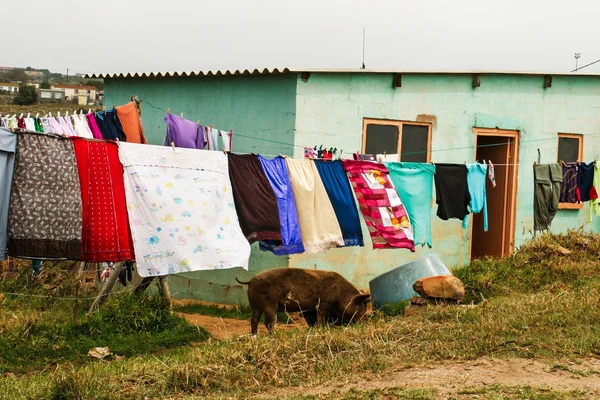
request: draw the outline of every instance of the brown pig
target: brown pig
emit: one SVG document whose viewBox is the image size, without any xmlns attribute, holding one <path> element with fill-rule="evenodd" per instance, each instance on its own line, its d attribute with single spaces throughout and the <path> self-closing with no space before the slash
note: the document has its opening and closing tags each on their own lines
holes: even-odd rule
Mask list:
<svg viewBox="0 0 600 400">
<path fill-rule="evenodd" d="M 247 282 L 241 282 L 236 278 L 237 282 L 248 285 L 248 298 L 252 310 L 251 327 L 252 334 L 256 335 L 261 315 L 265 313 L 265 325 L 271 333 L 275 326 L 277 312 L 301 312 L 306 321 L 310 326 L 321 325 L 329 321 L 337 319 L 341 322 L 359 321 L 366 314 L 366 304 L 370 299 L 370 294 L 362 294 L 347 280 L 336 272 L 293 268 L 277 268 L 260 273 Z"/>
</svg>

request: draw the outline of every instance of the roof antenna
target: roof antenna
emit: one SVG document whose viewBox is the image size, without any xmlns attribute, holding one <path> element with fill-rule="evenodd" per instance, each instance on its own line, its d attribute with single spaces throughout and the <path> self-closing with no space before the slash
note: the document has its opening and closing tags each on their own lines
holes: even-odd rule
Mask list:
<svg viewBox="0 0 600 400">
<path fill-rule="evenodd" d="M 364 71 L 365 67 L 365 27 L 363 27 L 363 45 L 362 62 L 362 68 Z"/>
</svg>

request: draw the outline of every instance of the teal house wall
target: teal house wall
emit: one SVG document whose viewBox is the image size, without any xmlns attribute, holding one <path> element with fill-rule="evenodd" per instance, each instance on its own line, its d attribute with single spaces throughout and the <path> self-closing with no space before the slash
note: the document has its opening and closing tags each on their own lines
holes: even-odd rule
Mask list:
<svg viewBox="0 0 600 400">
<path fill-rule="evenodd" d="M 557 162 L 558 133 L 584 134 L 583 159 L 589 162 L 600 155 L 600 76 L 554 75 L 551 87 L 544 88 L 544 76 L 540 74 L 481 74 L 479 87 L 472 88 L 473 74 L 411 73 L 402 75 L 401 87 L 392 88 L 393 73 L 345 72 L 311 72 L 308 78 L 299 71 L 275 75 L 155 78 L 105 78 L 105 103 L 106 107 L 126 103 L 133 94 L 142 99 L 144 129 L 150 143 L 161 144 L 165 133 L 164 112 L 168 107 L 174 113 L 222 129 L 232 129 L 234 133 L 233 151 L 276 155 L 281 153 L 303 158 L 303 147 L 322 144 L 343 149 L 347 158 L 362 148 L 363 118 L 427 122 L 432 124 L 431 159 L 435 162 L 461 163 L 474 161 L 476 140 L 473 128 L 494 128 L 519 131 L 518 168 L 515 227 L 515 249 L 531 236 L 533 229 L 533 162 L 537 160 L 539 148 L 542 163 Z M 395 267 L 430 253 L 436 253 L 450 267 L 468 263 L 470 251 L 470 229 L 462 229 L 460 220 L 443 221 L 435 216 L 437 205 L 432 206 L 433 249 L 418 246 L 415 253 L 402 249 L 373 250 L 367 228 L 362 221 L 365 246 L 330 250 L 316 255 L 298 255 L 279 257 L 260 251 L 253 244 L 249 270 L 209 271 L 169 276 L 172 291 L 178 298 L 192 298 L 225 303 L 243 303 L 247 301 L 244 289 L 233 278 L 246 279 L 263 270 L 278 267 L 318 268 L 337 271 L 362 289 L 367 289 L 370 279 Z M 586 225 L 587 206 L 580 210 L 559 210 L 552 224 L 553 233 L 583 226 L 587 230 L 598 230 L 598 221 Z"/>
<path fill-rule="evenodd" d="M 164 121 L 165 113 L 168 108 L 176 115 L 184 114 L 185 119 L 200 120 L 201 124 L 224 130 L 233 130 L 233 151 L 245 153 L 255 152 L 270 155 L 284 154 L 292 155 L 294 138 L 296 75 L 279 75 L 272 76 L 130 78 L 105 79 L 105 94 L 104 103 L 107 108 L 124 104 L 135 94 L 142 100 L 142 122 L 147 141 L 151 144 L 162 145 L 166 130 Z M 238 284 L 234 279 L 247 280 L 257 273 L 266 269 L 289 266 L 287 257 L 259 251 L 258 244 L 253 244 L 248 272 L 241 268 L 227 270 L 194 272 L 168 276 L 173 297 L 224 303 L 247 303 L 245 288 Z"/>
<path fill-rule="evenodd" d="M 481 75 L 480 87 L 472 88 L 472 75 L 442 74 L 407 74 L 402 76 L 402 87 L 392 88 L 393 74 L 344 73 L 312 73 L 307 82 L 297 79 L 296 144 L 311 146 L 322 144 L 344 150 L 348 157 L 362 147 L 363 118 L 432 122 L 431 160 L 435 162 L 450 163 L 474 162 L 476 138 L 472 128 L 494 128 L 519 131 L 520 138 L 515 233 L 515 247 L 519 246 L 533 234 L 533 162 L 537 160 L 537 149 L 541 154 L 541 163 L 557 163 L 558 132 L 584 134 L 584 160 L 591 161 L 600 154 L 600 77 L 554 76 L 551 87 L 544 88 L 544 76 L 512 75 Z M 433 248 L 418 247 L 415 253 L 402 249 L 373 250 L 366 226 L 362 223 L 366 246 L 335 249 L 316 255 L 293 255 L 290 259 L 290 267 L 332 270 L 339 272 L 362 289 L 368 289 L 368 282 L 377 275 L 430 253 L 437 253 L 447 266 L 451 267 L 468 263 L 470 251 L 470 229 L 463 229 L 459 220 L 442 221 L 434 215 L 438 207 L 434 204 L 432 214 Z M 552 224 L 552 232 L 563 232 L 571 228 L 598 229 L 598 223 L 585 224 L 588 209 L 587 204 L 583 210 L 559 210 Z M 302 157 L 301 148 L 296 147 L 295 157 Z"/>
</svg>

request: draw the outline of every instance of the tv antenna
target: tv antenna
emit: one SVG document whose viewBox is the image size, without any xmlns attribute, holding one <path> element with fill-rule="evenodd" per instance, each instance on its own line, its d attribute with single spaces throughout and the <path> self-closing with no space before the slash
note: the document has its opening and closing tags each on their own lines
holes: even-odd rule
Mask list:
<svg viewBox="0 0 600 400">
<path fill-rule="evenodd" d="M 363 27 L 363 36 L 362 59 L 362 69 L 365 69 L 365 27 Z"/>
</svg>

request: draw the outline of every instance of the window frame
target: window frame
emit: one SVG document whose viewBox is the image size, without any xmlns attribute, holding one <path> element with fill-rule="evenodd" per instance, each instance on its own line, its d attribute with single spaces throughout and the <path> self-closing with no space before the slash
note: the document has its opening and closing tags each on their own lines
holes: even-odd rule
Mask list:
<svg viewBox="0 0 600 400">
<path fill-rule="evenodd" d="M 427 149 L 426 162 L 429 163 L 431 159 L 432 126 L 433 123 L 402 120 L 383 119 L 373 118 L 363 118 L 362 142 L 361 153 L 365 153 L 366 149 L 367 133 L 367 127 L 369 124 L 378 125 L 385 125 L 396 126 L 398 129 L 398 144 L 397 153 L 399 156 L 399 161 L 401 161 L 402 133 L 403 124 L 404 125 L 424 126 L 428 128 L 427 143 Z"/>
<path fill-rule="evenodd" d="M 559 155 L 559 146 L 561 138 L 570 138 L 579 140 L 578 153 L 578 158 L 577 162 L 583 162 L 583 150 L 584 136 L 583 134 L 567 133 L 559 132 L 557 135 L 557 152 L 556 150 L 557 158 L 557 162 L 560 163 L 563 161 L 558 159 Z M 583 209 L 584 206 L 583 203 L 573 203 L 559 202 L 558 209 L 575 209 L 573 210 Z"/>
</svg>

